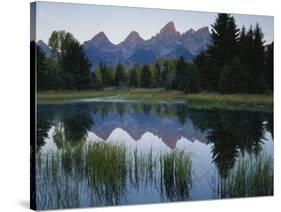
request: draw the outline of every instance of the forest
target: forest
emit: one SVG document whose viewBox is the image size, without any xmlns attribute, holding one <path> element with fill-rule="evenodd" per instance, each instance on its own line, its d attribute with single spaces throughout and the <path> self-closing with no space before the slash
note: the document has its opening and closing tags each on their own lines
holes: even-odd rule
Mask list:
<svg viewBox="0 0 281 212">
<path fill-rule="evenodd" d="M 63 31 L 53 31 L 49 39 L 48 45 L 52 51 L 51 57 L 46 57 L 43 50 L 37 45 L 37 87 L 38 91 L 90 90 L 101 90 L 107 87 L 148 88 L 164 88 L 168 90 L 178 90 L 187 93 L 210 92 L 229 94 L 238 93 L 261 94 L 269 94 L 273 93 L 273 42 L 269 44 L 265 44 L 264 37 L 262 30 L 258 23 L 254 26 L 238 28 L 234 18 L 231 14 L 219 13 L 216 18 L 211 30 L 211 41 L 207 46 L 206 50 L 202 52 L 192 60 L 187 60 L 183 57 L 175 58 L 159 58 L 152 64 L 134 64 L 127 66 L 120 63 L 114 67 L 101 62 L 93 71 L 92 65 L 86 57 L 82 46 L 78 41 L 71 33 Z"/>
</svg>

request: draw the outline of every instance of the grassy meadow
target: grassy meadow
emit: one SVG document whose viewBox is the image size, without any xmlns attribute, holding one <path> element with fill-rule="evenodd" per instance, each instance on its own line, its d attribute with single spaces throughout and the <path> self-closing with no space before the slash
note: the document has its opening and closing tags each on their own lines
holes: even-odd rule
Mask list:
<svg viewBox="0 0 281 212">
<path fill-rule="evenodd" d="M 98 98 L 107 97 L 115 97 L 127 100 L 131 100 L 153 102 L 165 101 L 169 102 L 176 101 L 183 101 L 187 103 L 190 107 L 203 108 L 207 108 L 214 107 L 219 108 L 242 109 L 267 110 L 273 110 L 273 95 L 269 94 L 268 95 L 242 94 L 227 94 L 227 95 L 215 93 L 206 93 L 190 94 L 186 94 L 180 91 L 170 90 L 159 88 L 150 89 L 138 88 L 131 89 L 127 88 L 122 89 L 112 88 L 108 88 L 103 90 L 70 91 L 51 91 L 39 92 L 37 98 L 39 103 L 60 103 L 78 100 L 83 99 Z"/>
</svg>

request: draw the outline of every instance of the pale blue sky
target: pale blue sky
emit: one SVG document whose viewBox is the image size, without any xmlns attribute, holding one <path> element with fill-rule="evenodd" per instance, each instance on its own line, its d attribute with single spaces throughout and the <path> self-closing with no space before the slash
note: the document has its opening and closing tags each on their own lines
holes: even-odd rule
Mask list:
<svg viewBox="0 0 281 212">
<path fill-rule="evenodd" d="M 103 30 L 111 42 L 116 44 L 124 40 L 129 33 L 133 30 L 137 31 L 143 39 L 148 39 L 160 31 L 160 30 L 168 21 L 173 21 L 177 30 L 182 33 L 191 28 L 196 29 L 207 25 L 211 30 L 211 25 L 214 21 L 217 13 L 184 11 L 178 10 L 148 9 L 110 6 L 104 6 L 81 4 L 60 3 L 42 2 L 37 2 L 37 40 L 40 39 L 47 43 L 51 33 L 54 30 L 63 30 L 71 32 L 81 43 L 92 38 L 96 34 Z M 252 23 L 253 27 L 258 21 L 265 35 L 266 44 L 273 41 L 273 16 L 246 15 L 238 14 L 233 14 L 239 27 L 245 25 L 247 29 Z"/>
</svg>

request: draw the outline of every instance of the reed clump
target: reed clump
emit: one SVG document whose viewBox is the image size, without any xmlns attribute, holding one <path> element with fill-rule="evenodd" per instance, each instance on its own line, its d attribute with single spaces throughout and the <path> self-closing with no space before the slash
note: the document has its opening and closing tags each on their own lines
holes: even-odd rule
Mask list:
<svg viewBox="0 0 281 212">
<path fill-rule="evenodd" d="M 252 157 L 246 158 L 248 159 L 243 158 L 237 161 L 237 165 L 229 174 L 226 178 L 220 178 L 217 185 L 217 191 L 218 195 L 222 198 L 241 197 L 247 197 L 260 196 L 273 195 L 273 161 L 272 156 L 260 156 L 256 157 Z"/>
</svg>

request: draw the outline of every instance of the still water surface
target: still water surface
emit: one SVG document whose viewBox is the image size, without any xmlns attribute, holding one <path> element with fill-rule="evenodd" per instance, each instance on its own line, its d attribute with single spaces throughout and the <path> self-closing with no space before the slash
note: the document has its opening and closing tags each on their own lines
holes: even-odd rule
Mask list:
<svg viewBox="0 0 281 212">
<path fill-rule="evenodd" d="M 227 181 L 233 177 L 235 172 L 245 165 L 246 170 L 251 170 L 255 161 L 273 158 L 273 114 L 264 112 L 236 111 L 217 109 L 193 109 L 182 103 L 164 103 L 110 102 L 82 102 L 62 104 L 46 104 L 38 105 L 38 112 L 36 184 L 36 198 L 39 209 L 83 207 L 148 203 L 190 200 L 200 200 L 242 196 L 271 195 L 272 190 L 253 193 L 245 190 L 234 196 L 218 188 L 223 180 Z M 273 159 L 268 164 L 273 167 Z M 270 176 L 269 183 L 273 183 Z"/>
</svg>

